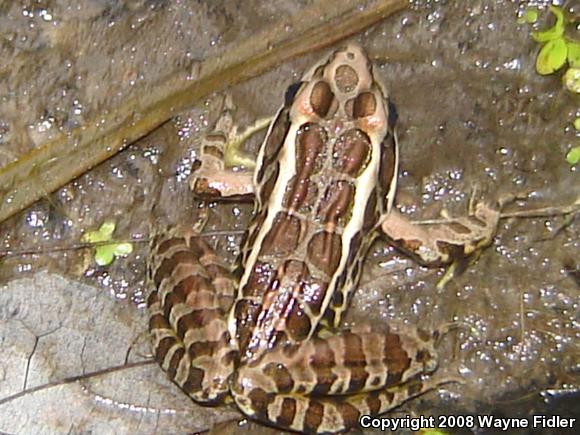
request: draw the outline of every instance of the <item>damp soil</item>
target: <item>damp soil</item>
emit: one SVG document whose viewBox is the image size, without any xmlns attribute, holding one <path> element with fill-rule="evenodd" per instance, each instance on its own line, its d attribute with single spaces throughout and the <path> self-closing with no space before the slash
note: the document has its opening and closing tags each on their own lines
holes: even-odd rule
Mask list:
<svg viewBox="0 0 580 435">
<path fill-rule="evenodd" d="M 563 91 L 559 75 L 539 77 L 533 68 L 538 45 L 529 37 L 530 27 L 515 21 L 525 2 L 499 0 L 460 2 L 415 0 L 408 9 L 351 38 L 366 48 L 397 107 L 401 166 L 396 206 L 414 220 L 438 218 L 443 210 L 456 217 L 466 214 L 470 198 L 492 202 L 509 194 L 520 197 L 503 211 L 510 212 L 564 206 L 577 202 L 578 173 L 563 157 L 580 139 L 570 122 L 580 115 L 579 98 Z M 428 330 L 455 325 L 440 343 L 440 374 L 460 375 L 465 383 L 449 385 L 404 405 L 396 415 L 489 414 L 506 417 L 529 417 L 534 414 L 578 416 L 579 322 L 578 220 L 572 215 L 501 219 L 495 239 L 478 260 L 440 290 L 435 289 L 445 270 L 421 267 L 381 239 L 372 246 L 345 322 L 407 323 Z M 138 92 L 146 92 L 159 79 L 190 60 L 207 58 L 221 53 L 226 46 L 287 14 L 294 14 L 310 2 L 247 2 L 234 7 L 232 2 L 134 1 L 87 2 L 83 9 L 68 1 L 8 2 L 0 6 L 0 58 L 10 60 L 0 65 L 0 165 L 7 164 L 59 133 L 79 126 Z M 146 331 L 145 271 L 150 223 L 195 222 L 202 207 L 211 210 L 207 231 L 221 230 L 212 242 L 231 264 L 238 254 L 241 234 L 251 217 L 251 203 L 201 204 L 190 195 L 187 179 L 199 150 L 200 141 L 221 114 L 224 93 L 208 97 L 104 163 L 0 225 L 0 297 L 8 298 L 23 281 L 39 286 L 53 275 L 62 276 L 73 289 L 67 297 L 83 299 L 90 287 L 95 300 L 111 302 L 109 311 L 122 310 L 123 324 L 139 325 L 133 329 Z M 142 396 L 161 388 L 173 396 L 172 405 L 152 405 L 146 410 L 115 399 L 116 388 L 105 390 L 112 401 L 97 400 L 93 389 L 83 390 L 90 398 L 85 417 L 69 415 L 55 423 L 48 409 L 36 406 L 19 421 L 9 411 L 16 400 L 0 394 L 0 432 L 29 433 L 27 420 L 45 418 L 46 433 L 78 433 L 97 428 L 115 412 L 117 433 L 131 432 L 144 413 L 164 415 L 144 433 L 194 432 L 233 418 L 231 411 L 201 409 L 171 384 L 156 380 L 142 386 Z M 325 52 L 313 52 L 227 91 L 236 105 L 235 122 L 242 127 L 276 111 L 288 86 Z M 134 253 L 105 267 L 96 266 L 92 250 L 81 247 L 81 234 L 96 229 L 106 219 L 116 220 L 115 240 L 132 240 Z M 16 322 L 36 321 L 26 310 L 2 309 L 0 320 L 5 335 Z M 11 381 L 7 364 L 0 362 L 0 393 Z M 110 340 L 117 330 L 100 321 L 98 333 Z M 64 374 L 39 378 L 38 383 L 65 380 Z M 188 413 L 204 415 L 187 430 Z M 246 145 L 252 154 L 260 141 L 259 135 Z M 85 373 L 85 362 L 66 376 Z M 133 344 L 127 338 L 117 345 L 128 350 Z M 0 333 L 0 349 L 12 342 Z M 43 310 L 51 310 L 51 295 L 47 295 Z M 97 316 L 88 304 L 82 316 Z M 565 5 L 578 15 L 580 7 L 569 2 Z M 26 363 L 26 375 L 37 366 Z"/>
</svg>

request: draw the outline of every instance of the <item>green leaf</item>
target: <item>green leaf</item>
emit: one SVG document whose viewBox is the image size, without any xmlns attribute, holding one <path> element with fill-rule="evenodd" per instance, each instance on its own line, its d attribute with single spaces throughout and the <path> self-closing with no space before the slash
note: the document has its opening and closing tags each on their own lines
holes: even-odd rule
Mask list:
<svg viewBox="0 0 580 435">
<path fill-rule="evenodd" d="M 564 16 L 562 9 L 554 6 L 550 6 L 549 10 L 556 16 L 556 23 L 550 28 L 544 31 L 532 32 L 532 38 L 538 42 L 547 42 L 562 37 L 564 33 L 565 28 L 564 21 L 565 21 Z"/>
<path fill-rule="evenodd" d="M 118 244 L 112 245 L 110 246 L 114 246 L 114 255 L 117 256 L 125 256 L 133 252 L 133 245 L 130 243 L 120 243 Z"/>
<path fill-rule="evenodd" d="M 115 229 L 116 225 L 114 221 L 106 220 L 97 231 L 88 231 L 82 236 L 81 241 L 91 243 L 96 243 L 110 240 Z"/>
<path fill-rule="evenodd" d="M 573 124 L 575 129 L 578 130 L 580 130 L 580 117 L 579 117 L 575 119 Z"/>
<path fill-rule="evenodd" d="M 133 251 L 133 247 L 131 243 L 109 243 L 95 247 L 95 261 L 100 266 L 106 266 L 112 263 L 115 257 L 128 255 Z M 89 231 L 84 234 L 81 240 L 88 243 L 100 243 L 110 241 L 116 226 L 115 222 L 110 220 L 106 220 L 97 231 Z"/>
<path fill-rule="evenodd" d="M 106 266 L 112 263 L 115 257 L 119 257 L 128 255 L 133 251 L 133 247 L 131 243 L 113 243 L 104 245 L 101 246 L 97 246 L 95 250 L 95 259 L 96 263 L 100 266 Z"/>
<path fill-rule="evenodd" d="M 98 231 L 106 237 L 110 238 L 112 235 L 116 227 L 116 223 L 114 221 L 108 220 L 102 224 Z"/>
<path fill-rule="evenodd" d="M 576 68 L 580 68 L 580 43 L 573 41 L 567 41 L 568 52 L 567 57 L 568 63 L 570 67 Z"/>
<path fill-rule="evenodd" d="M 95 253 L 95 259 L 96 263 L 100 266 L 106 266 L 112 263 L 114 256 L 114 245 L 106 245 L 102 246 L 97 246 Z"/>
<path fill-rule="evenodd" d="M 535 8 L 531 8 L 526 10 L 523 14 L 518 20 L 519 23 L 522 24 L 524 23 L 531 24 L 535 23 L 538 19 L 538 10 Z"/>
<path fill-rule="evenodd" d="M 574 147 L 567 153 L 566 158 L 567 162 L 571 165 L 575 165 L 579 163 L 580 161 L 580 146 L 575 146 L 577 147 Z"/>
<path fill-rule="evenodd" d="M 536 60 L 536 71 L 542 75 L 547 75 L 556 71 L 562 67 L 566 61 L 567 53 L 567 45 L 563 38 L 548 41 L 541 49 Z"/>
<path fill-rule="evenodd" d="M 580 93 L 580 68 L 569 68 L 565 73 L 562 78 L 563 83 L 566 88 L 570 91 L 576 93 Z"/>
</svg>

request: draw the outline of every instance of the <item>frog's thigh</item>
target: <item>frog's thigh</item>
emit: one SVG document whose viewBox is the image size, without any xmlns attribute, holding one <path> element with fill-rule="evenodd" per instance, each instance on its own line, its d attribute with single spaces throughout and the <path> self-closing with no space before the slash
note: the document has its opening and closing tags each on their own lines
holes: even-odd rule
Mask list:
<svg viewBox="0 0 580 435">
<path fill-rule="evenodd" d="M 437 266 L 469 258 L 478 252 L 482 248 L 490 244 L 496 231 L 500 215 L 499 211 L 484 203 L 478 203 L 475 208 L 474 214 L 441 222 L 426 224 L 414 223 L 393 209 L 388 215 L 384 217 L 381 226 L 382 231 L 392 240 L 397 247 L 411 255 L 424 265 Z"/>
<path fill-rule="evenodd" d="M 237 355 L 235 350 L 231 348 L 227 324 L 227 315 L 234 298 L 235 286 L 229 272 L 206 242 L 191 230 L 173 229 L 169 233 L 154 237 L 152 243 L 149 276 L 154 289 L 148 299 L 150 314 L 149 328 L 152 335 L 156 360 L 172 380 L 195 400 L 200 402 L 215 403 L 223 401 L 229 391 L 228 380 L 234 369 L 234 361 Z"/>
<path fill-rule="evenodd" d="M 254 365 L 246 364 L 240 367 L 232 381 L 232 393 L 239 408 L 249 416 L 288 429 L 310 432 L 343 430 L 356 424 L 360 416 L 366 414 L 376 415 L 387 411 L 399 405 L 406 400 L 430 389 L 433 385 L 424 388 L 422 384 L 410 380 L 423 373 L 432 372 L 437 364 L 432 337 L 419 334 L 400 335 L 390 332 L 374 332 L 366 327 L 367 331 L 355 332 L 345 330 L 338 334 L 324 338 L 315 338 L 296 346 L 275 348 Z M 407 386 L 410 381 L 415 387 Z"/>
</svg>

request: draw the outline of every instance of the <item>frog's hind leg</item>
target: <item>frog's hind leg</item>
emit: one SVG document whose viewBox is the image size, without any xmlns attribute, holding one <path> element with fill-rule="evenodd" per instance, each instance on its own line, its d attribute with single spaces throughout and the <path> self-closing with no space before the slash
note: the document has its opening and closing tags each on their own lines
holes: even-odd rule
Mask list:
<svg viewBox="0 0 580 435">
<path fill-rule="evenodd" d="M 221 403 L 229 394 L 228 381 L 234 369 L 237 353 L 230 343 L 230 336 L 227 326 L 227 314 L 233 302 L 235 287 L 228 270 L 219 260 L 212 248 L 196 232 L 175 228 L 167 234 L 154 237 L 151 244 L 151 258 L 149 264 L 149 279 L 154 290 L 150 294 L 147 302 L 150 310 L 149 328 L 153 338 L 155 357 L 170 379 L 196 401 L 210 404 Z"/>
<path fill-rule="evenodd" d="M 405 401 L 436 387 L 441 381 L 430 381 L 424 383 L 417 379 L 420 375 L 433 372 L 438 364 L 434 349 L 435 337 L 410 329 L 401 334 L 388 331 L 375 332 L 367 328 L 361 331 L 345 330 L 336 335 L 323 338 L 318 337 L 294 346 L 278 347 L 269 352 L 256 364 L 242 364 L 232 381 L 232 393 L 239 408 L 248 416 L 282 428 L 311 433 L 342 431 L 358 423 L 358 418 L 365 414 L 376 415 L 397 407 Z"/>
<path fill-rule="evenodd" d="M 253 417 L 275 426 L 310 434 L 331 433 L 342 432 L 361 424 L 361 416 L 375 416 L 386 413 L 417 397 L 427 393 L 449 383 L 456 382 L 456 379 L 441 379 L 430 378 L 424 381 L 419 379 L 400 385 L 376 391 L 347 396 L 329 397 L 314 397 L 285 394 L 261 397 L 256 394 L 252 399 L 255 403 L 263 404 Z"/>
</svg>

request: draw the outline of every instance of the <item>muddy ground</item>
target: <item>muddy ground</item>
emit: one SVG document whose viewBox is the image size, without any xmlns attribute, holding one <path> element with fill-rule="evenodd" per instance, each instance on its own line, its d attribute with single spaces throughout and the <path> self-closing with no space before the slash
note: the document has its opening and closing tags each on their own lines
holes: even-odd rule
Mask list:
<svg viewBox="0 0 580 435">
<path fill-rule="evenodd" d="M 313 52 L 233 88 L 220 90 L 109 160 L 0 225 L 0 433 L 187 433 L 208 429 L 216 422 L 242 418 L 232 408 L 207 409 L 193 404 L 150 360 L 145 305 L 145 263 L 150 220 L 195 220 L 200 205 L 189 194 L 187 180 L 202 137 L 217 119 L 225 91 L 233 96 L 236 124 L 243 126 L 274 113 L 282 101 L 285 89 L 326 52 Z M 402 167 L 396 205 L 413 219 L 437 218 L 443 209 L 456 216 L 465 214 L 470 197 L 491 201 L 512 193 L 522 198 L 506 207 L 505 213 L 571 205 L 578 199 L 578 170 L 563 158 L 580 137 L 571 124 L 580 114 L 579 98 L 564 91 L 558 74 L 541 78 L 533 69 L 538 46 L 530 37 L 530 26 L 515 21 L 526 4 L 547 4 L 538 1 L 476 0 L 468 2 L 415 0 L 408 9 L 351 38 L 366 48 L 398 109 Z M 381 240 L 372 247 L 346 322 L 402 322 L 430 330 L 452 322 L 458 325 L 441 343 L 440 374 L 460 374 L 466 383 L 449 385 L 401 407 L 399 415 L 490 414 L 507 417 L 528 417 L 534 414 L 578 416 L 579 324 L 578 220 L 569 215 L 501 219 L 496 237 L 477 262 L 439 291 L 434 288 L 444 271 L 422 268 Z M 185 2 L 167 0 L 89 1 L 81 8 L 66 0 L 30 2 L 20 0 L 0 4 L 0 166 L 6 165 L 63 131 L 79 127 L 139 92 L 146 92 L 167 74 L 194 59 L 207 59 L 282 17 L 300 13 L 307 1 Z M 83 232 L 97 228 L 106 218 L 117 221 L 116 240 L 134 240 L 134 253 L 105 267 L 95 266 L 91 250 L 77 249 Z M 235 261 L 240 235 L 251 215 L 251 204 L 210 204 L 211 220 L 208 228 L 232 231 L 213 240 L 228 261 Z M 565 6 L 578 15 L 580 5 L 567 2 Z M 254 151 L 261 138 L 249 142 L 248 151 Z"/>
</svg>

